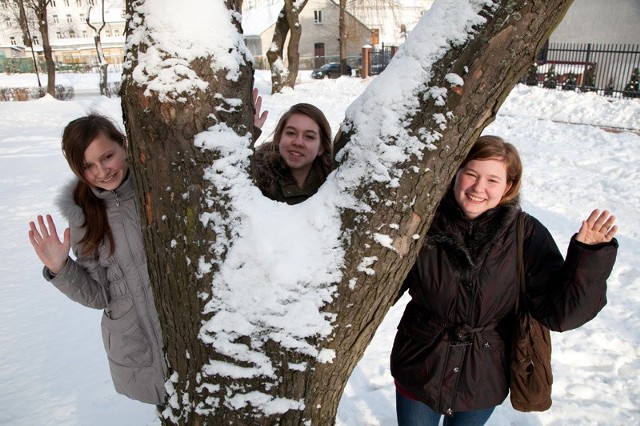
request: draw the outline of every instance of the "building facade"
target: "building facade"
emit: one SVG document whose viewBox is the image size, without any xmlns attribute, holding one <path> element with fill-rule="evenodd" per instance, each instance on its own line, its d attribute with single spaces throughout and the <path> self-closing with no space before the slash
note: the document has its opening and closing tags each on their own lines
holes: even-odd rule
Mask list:
<svg viewBox="0 0 640 426">
<path fill-rule="evenodd" d="M 327 62 L 334 61 L 339 58 L 339 16 L 340 10 L 337 2 L 330 0 L 309 0 L 299 15 L 299 20 L 302 30 L 299 46 L 300 68 L 305 69 L 315 68 Z M 267 66 L 266 53 L 271 46 L 277 18 L 283 6 L 283 0 L 262 2 L 249 2 L 243 12 L 243 30 L 245 38 L 258 66 L 263 68 Z M 363 23 L 350 13 L 346 13 L 345 20 L 347 41 L 346 46 L 346 56 L 351 57 L 360 57 L 363 45 L 371 44 L 373 32 Z"/>
<path fill-rule="evenodd" d="M 49 38 L 54 59 L 58 64 L 77 65 L 79 68 L 97 66 L 97 58 L 94 38 L 97 30 L 102 28 L 100 33 L 104 54 L 110 64 L 121 64 L 124 56 L 124 36 L 126 21 L 124 0 L 64 0 L 52 0 L 47 9 L 49 29 Z M 16 8 L 16 2 L 8 0 L 0 0 L 0 55 L 6 58 L 31 57 L 31 48 L 26 47 L 23 38 L 23 33 L 19 24 L 19 12 Z M 27 8 L 28 26 L 35 55 L 42 61 L 42 40 L 33 12 Z M 102 7 L 103 3 L 105 9 L 103 18 Z"/>
</svg>

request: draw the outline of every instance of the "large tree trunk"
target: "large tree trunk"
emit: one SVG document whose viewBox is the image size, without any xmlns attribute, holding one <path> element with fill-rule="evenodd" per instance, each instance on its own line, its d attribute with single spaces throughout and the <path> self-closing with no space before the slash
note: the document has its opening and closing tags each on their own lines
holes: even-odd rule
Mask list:
<svg viewBox="0 0 640 426">
<path fill-rule="evenodd" d="M 446 41 L 430 58 L 420 57 L 434 38 L 427 21 L 417 27 L 387 69 L 348 110 L 345 131 L 339 139 L 338 169 L 326 183 L 351 199 L 338 206 L 326 205 L 328 215 L 341 216 L 337 250 L 343 253 L 338 280 L 323 283 L 320 312 L 331 325 L 328 331 L 312 333 L 292 342 L 257 321 L 239 315 L 241 306 L 224 304 L 229 298 L 250 300 L 252 294 L 233 294 L 235 282 L 225 282 L 225 261 L 243 238 L 245 210 L 234 202 L 241 192 L 254 190 L 249 183 L 244 189 L 225 179 L 230 168 L 234 177 L 248 182 L 249 138 L 243 138 L 251 127 L 252 68 L 234 44 L 205 58 L 176 58 L 173 50 L 160 51 L 168 72 L 176 61 L 194 73 L 179 85 L 181 93 L 167 88 L 152 68 L 141 74 L 146 52 L 157 52 L 151 27 L 145 25 L 146 1 L 134 7 L 134 43 L 123 79 L 123 109 L 130 142 L 152 285 L 161 321 L 171 377 L 169 389 L 170 408 L 164 412 L 165 422 L 184 424 L 333 424 L 341 394 L 351 373 L 396 296 L 401 283 L 413 263 L 434 211 L 461 160 L 533 59 L 534 55 L 571 4 L 570 0 L 496 1 L 493 9 L 484 1 L 441 0 L 433 5 L 440 21 L 454 22 L 473 9 L 474 15 L 458 25 L 468 33 Z M 392 117 L 403 103 L 410 107 L 392 123 L 397 132 L 379 124 L 380 132 L 375 140 L 363 138 L 363 124 L 384 110 Z M 394 83 L 404 98 L 380 105 L 375 93 Z M 229 69 L 212 69 L 212 65 L 229 64 L 230 56 L 239 61 L 235 81 L 227 80 Z M 402 82 L 387 79 L 400 69 L 408 74 Z M 350 179 L 359 169 L 367 170 L 368 178 Z M 407 151 L 406 159 L 393 164 L 392 159 Z M 242 259 L 236 270 L 251 264 L 251 259 Z M 415 84 L 411 92 L 404 89 L 407 83 Z M 422 63 L 417 73 L 412 64 Z"/>
</svg>

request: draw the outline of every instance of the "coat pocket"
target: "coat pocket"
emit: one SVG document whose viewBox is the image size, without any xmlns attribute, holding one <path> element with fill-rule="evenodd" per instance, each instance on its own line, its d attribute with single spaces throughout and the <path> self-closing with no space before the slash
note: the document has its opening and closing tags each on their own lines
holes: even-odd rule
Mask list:
<svg viewBox="0 0 640 426">
<path fill-rule="evenodd" d="M 400 381 L 407 389 L 413 390 L 412 383 L 415 382 L 416 386 L 423 381 L 428 358 L 433 355 L 434 348 L 446 329 L 446 324 L 435 320 L 430 321 L 422 315 L 414 315 L 406 312 L 400 322 L 391 353 L 391 371 L 394 377 Z"/>
<path fill-rule="evenodd" d="M 423 347 L 428 347 L 432 346 L 436 339 L 440 337 L 447 326 L 447 324 L 443 322 L 435 320 L 430 320 L 420 315 L 403 317 L 398 327 L 399 331 L 414 340 L 420 343 Z"/>
<path fill-rule="evenodd" d="M 144 367 L 152 365 L 153 357 L 150 342 L 146 334 L 140 324 L 139 318 L 135 309 L 132 306 L 125 314 L 115 319 L 113 319 L 103 312 L 102 323 L 102 332 L 103 342 L 110 362 L 119 365 L 129 367 Z"/>
</svg>

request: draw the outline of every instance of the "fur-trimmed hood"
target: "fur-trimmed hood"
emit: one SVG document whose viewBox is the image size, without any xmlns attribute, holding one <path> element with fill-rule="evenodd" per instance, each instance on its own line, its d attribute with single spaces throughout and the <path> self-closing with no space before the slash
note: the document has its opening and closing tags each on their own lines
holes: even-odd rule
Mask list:
<svg viewBox="0 0 640 426">
<path fill-rule="evenodd" d="M 71 224 L 78 226 L 82 226 L 85 221 L 84 213 L 81 207 L 74 201 L 74 191 L 79 181 L 78 178 L 73 178 L 63 185 L 62 189 L 55 199 L 55 204 L 58 208 L 60 212 L 69 222 Z"/>
</svg>

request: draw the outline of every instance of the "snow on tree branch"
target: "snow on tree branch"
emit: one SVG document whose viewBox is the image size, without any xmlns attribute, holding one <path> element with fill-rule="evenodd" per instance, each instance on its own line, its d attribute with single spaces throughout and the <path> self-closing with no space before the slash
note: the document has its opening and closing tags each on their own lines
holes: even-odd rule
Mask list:
<svg viewBox="0 0 640 426">
<path fill-rule="evenodd" d="M 209 60 L 212 72 L 226 71 L 226 79 L 234 81 L 239 77 L 241 67 L 250 55 L 241 35 L 234 24 L 241 19 L 239 13 L 229 11 L 223 1 L 191 0 L 178 1 L 168 0 L 148 0 L 135 3 L 131 20 L 132 30 L 127 40 L 127 52 L 137 49 L 137 62 L 132 73 L 134 79 L 139 85 L 148 87 L 145 95 L 156 92 L 160 101 L 167 102 L 171 99 L 182 102 L 186 101 L 185 97 L 207 89 L 209 83 L 192 68 L 192 61 L 199 59 Z M 131 66 L 129 53 L 128 65 Z"/>
</svg>

